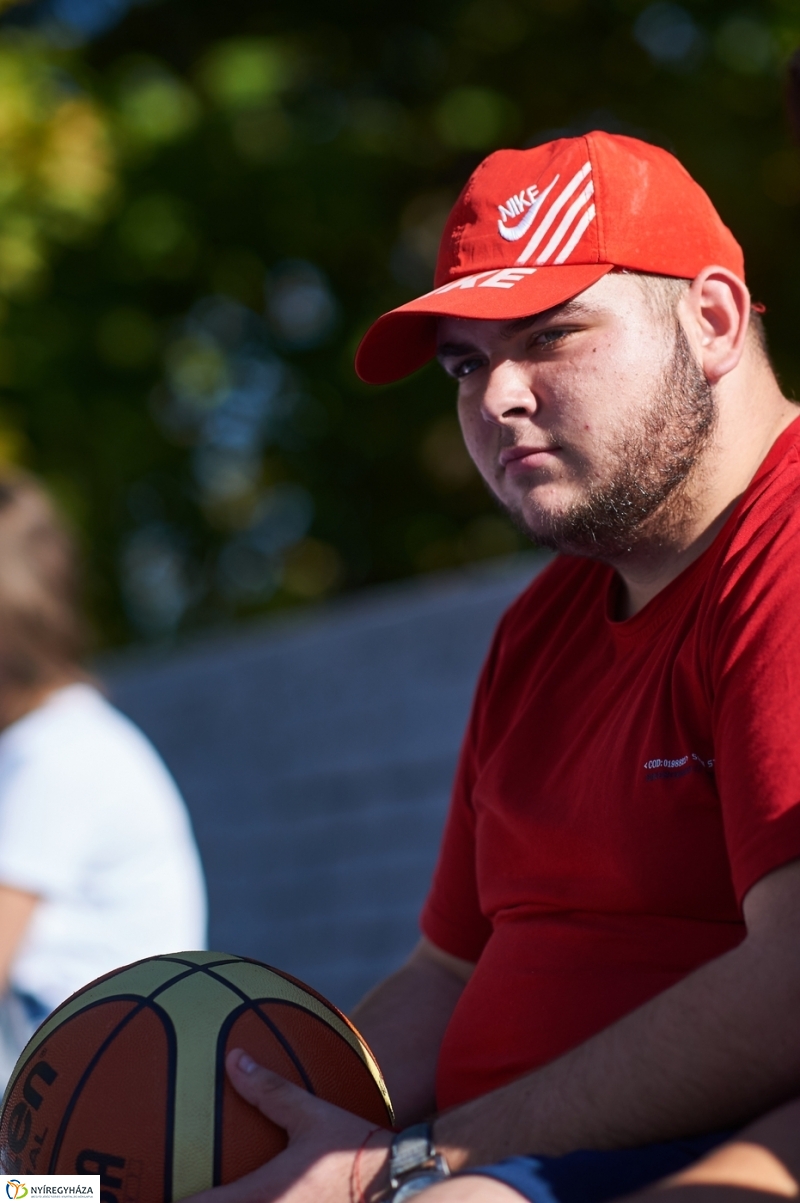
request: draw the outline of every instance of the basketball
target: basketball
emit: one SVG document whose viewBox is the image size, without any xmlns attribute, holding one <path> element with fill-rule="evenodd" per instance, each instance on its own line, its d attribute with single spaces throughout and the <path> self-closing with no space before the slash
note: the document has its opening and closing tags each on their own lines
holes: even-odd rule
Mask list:
<svg viewBox="0 0 800 1203">
<path fill-rule="evenodd" d="M 239 1097 L 225 1076 L 224 1059 L 230 1048 L 243 1047 L 255 1060 L 322 1098 L 384 1127 L 393 1124 L 391 1104 L 376 1061 L 352 1024 L 324 998 L 290 976 L 250 959 L 224 954 L 193 952 L 147 958 L 99 978 L 72 996 L 44 1021 L 20 1056 L 8 1086 L 0 1114 L 0 1172 L 7 1174 L 100 1174 L 103 1203 L 168 1203 L 250 1172 L 285 1148 L 286 1134 Z"/>
</svg>

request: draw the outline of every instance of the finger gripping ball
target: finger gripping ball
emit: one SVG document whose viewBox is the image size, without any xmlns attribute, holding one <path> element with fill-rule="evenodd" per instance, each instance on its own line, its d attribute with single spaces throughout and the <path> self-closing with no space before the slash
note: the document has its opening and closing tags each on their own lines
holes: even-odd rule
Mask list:
<svg viewBox="0 0 800 1203">
<path fill-rule="evenodd" d="M 391 1105 L 378 1066 L 358 1032 L 336 1008 L 296 979 L 253 960 L 225 954 L 192 952 L 148 958 L 97 979 L 67 1000 L 40 1026 L 20 1057 L 6 1091 L 0 1115 L 0 1172 L 7 1174 L 100 1174 L 103 1203 L 169 1203 L 211 1186 L 232 1181 L 278 1154 L 286 1145 L 286 1133 L 239 1097 L 224 1074 L 226 1052 L 240 1046 L 259 1062 L 320 1097 L 385 1127 L 392 1123 Z"/>
</svg>

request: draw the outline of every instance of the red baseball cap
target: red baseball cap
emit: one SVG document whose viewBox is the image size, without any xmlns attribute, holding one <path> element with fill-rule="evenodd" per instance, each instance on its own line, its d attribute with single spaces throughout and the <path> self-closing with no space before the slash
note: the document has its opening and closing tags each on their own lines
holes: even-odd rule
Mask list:
<svg viewBox="0 0 800 1203">
<path fill-rule="evenodd" d="M 440 245 L 433 291 L 383 315 L 370 327 L 357 350 L 356 373 L 367 383 L 390 383 L 418 369 L 435 355 L 437 317 L 508 320 L 542 312 L 582 292 L 614 268 L 692 279 L 708 264 L 722 265 L 744 279 L 743 253 L 704 191 L 672 155 L 658 147 L 633 138 L 596 131 L 583 136 L 556 140 L 528 150 L 500 150 L 487 157 L 472 174 L 449 216 Z"/>
</svg>

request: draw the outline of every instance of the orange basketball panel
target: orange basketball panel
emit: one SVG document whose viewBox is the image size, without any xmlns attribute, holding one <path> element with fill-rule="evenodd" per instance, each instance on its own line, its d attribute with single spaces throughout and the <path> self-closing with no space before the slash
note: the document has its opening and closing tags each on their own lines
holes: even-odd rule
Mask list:
<svg viewBox="0 0 800 1203">
<path fill-rule="evenodd" d="M 360 1056 L 340 1034 L 313 1013 L 287 1002 L 271 1000 L 258 1006 L 262 1014 L 278 1028 L 297 1056 L 315 1094 L 378 1125 L 387 1126 L 389 1119 L 383 1097 L 369 1069 Z"/>
<path fill-rule="evenodd" d="M 172 1150 L 175 1043 L 170 1020 L 151 1005 L 145 1005 L 115 1035 L 74 1094 L 69 1111 L 61 1125 L 61 1141 L 51 1173 L 101 1173 L 101 1183 L 119 1198 L 136 1199 L 141 1203 L 159 1203 L 170 1196 L 172 1185 Z"/>
<path fill-rule="evenodd" d="M 137 1007 L 137 1000 L 112 999 L 86 1009 L 70 1018 L 48 1036 L 47 1040 L 33 1052 L 19 1070 L 7 1097 L 0 1124 L 0 1148 L 2 1152 L 2 1172 L 32 1174 L 54 1172 L 50 1164 L 60 1121 L 66 1112 L 78 1082 L 105 1042 Z"/>
<path fill-rule="evenodd" d="M 236 1093 L 224 1075 L 224 1058 L 231 1049 L 241 1046 L 259 1063 L 323 1098 L 383 1126 L 389 1122 L 384 1102 L 368 1068 L 347 1042 L 316 1015 L 290 1003 L 270 1001 L 256 1004 L 239 1013 L 223 1037 L 219 1060 L 219 1073 L 224 1078 L 218 1115 L 218 1130 L 214 1183 L 226 1183 L 254 1170 L 286 1148 L 286 1136 L 282 1130 L 261 1116 Z"/>
<path fill-rule="evenodd" d="M 253 1170 L 282 1151 L 287 1143 L 285 1132 L 263 1116 L 237 1094 L 225 1073 L 224 1060 L 230 1049 L 242 1047 L 261 1064 L 300 1086 L 306 1085 L 294 1062 L 279 1038 L 253 1004 L 239 1011 L 232 1019 L 232 1023 L 221 1033 L 218 1057 L 218 1096 L 214 1183 L 229 1182 Z"/>
</svg>

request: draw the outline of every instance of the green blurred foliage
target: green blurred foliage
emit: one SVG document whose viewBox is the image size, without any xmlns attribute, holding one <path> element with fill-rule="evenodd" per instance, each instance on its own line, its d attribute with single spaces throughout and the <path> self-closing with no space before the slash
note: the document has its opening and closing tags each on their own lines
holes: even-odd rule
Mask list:
<svg viewBox="0 0 800 1203">
<path fill-rule="evenodd" d="M 745 247 L 751 288 L 768 307 L 767 326 L 783 382 L 790 393 L 800 384 L 800 352 L 795 319 L 800 268 L 800 158 L 790 143 L 782 106 L 784 61 L 800 40 L 800 12 L 794 0 L 739 5 L 711 0 L 445 0 L 436 6 L 413 0 L 401 10 L 350 0 L 335 5 L 162 0 L 130 15 L 115 31 L 81 51 L 56 51 L 8 29 L 0 39 L 0 454 L 23 459 L 50 482 L 83 535 L 101 642 L 160 637 L 352 588 L 515 551 L 520 539 L 493 507 L 461 446 L 450 385 L 433 366 L 392 389 L 363 387 L 352 374 L 352 353 L 372 317 L 429 286 L 443 220 L 471 168 L 491 149 L 594 126 L 641 134 L 673 149 L 709 192 Z"/>
</svg>

